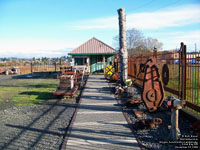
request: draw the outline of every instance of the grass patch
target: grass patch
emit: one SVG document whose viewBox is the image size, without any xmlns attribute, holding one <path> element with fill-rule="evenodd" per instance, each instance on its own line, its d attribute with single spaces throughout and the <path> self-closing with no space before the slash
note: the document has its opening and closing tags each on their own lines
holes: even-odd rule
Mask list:
<svg viewBox="0 0 200 150">
<path fill-rule="evenodd" d="M 17 106 L 24 105 L 44 104 L 45 103 L 49 100 L 51 99 L 55 99 L 56 98 L 52 93 L 56 88 L 58 86 L 58 82 L 60 82 L 56 79 L 14 79 L 16 80 L 11 79 L 0 83 L 0 89 L 1 87 L 0 94 L 0 101 L 11 100 L 9 101 L 14 102 Z"/>
<path fill-rule="evenodd" d="M 186 80 L 186 101 L 187 101 L 199 106 L 200 108 L 200 66 L 195 65 L 187 64 L 187 68 L 186 75 L 187 79 Z M 169 66 L 170 74 L 169 78 L 169 82 L 167 86 L 178 91 L 179 83 L 179 68 L 177 64 L 172 64 L 174 65 Z M 173 94 L 166 91 L 165 92 L 166 97 L 172 95 L 177 97 L 177 96 Z M 191 109 L 190 110 L 187 106 L 187 109 L 196 113 L 198 113 Z"/>
</svg>

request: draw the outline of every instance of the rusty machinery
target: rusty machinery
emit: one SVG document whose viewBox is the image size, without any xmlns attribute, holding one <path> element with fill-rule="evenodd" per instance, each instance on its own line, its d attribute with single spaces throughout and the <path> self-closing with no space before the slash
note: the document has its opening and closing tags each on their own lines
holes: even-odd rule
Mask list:
<svg viewBox="0 0 200 150">
<path fill-rule="evenodd" d="M 60 69 L 61 71 L 61 75 L 57 77 L 60 79 L 59 87 L 52 93 L 58 96 L 62 95 L 67 96 L 73 96 L 75 95 L 77 91 L 79 86 L 82 82 L 85 70 L 84 68 L 81 72 L 81 70 L 77 70 L 77 69 L 72 70 L 72 68 L 61 67 Z"/>
<path fill-rule="evenodd" d="M 144 67 L 144 75 L 143 86 L 141 96 L 142 100 L 143 100 L 146 107 L 149 111 L 150 112 L 156 111 L 162 104 L 164 100 L 164 90 L 162 84 L 162 83 L 158 69 L 157 65 L 156 67 L 156 62 L 155 58 L 152 58 L 148 59 Z"/>
<path fill-rule="evenodd" d="M 149 112 L 152 112 L 157 110 L 162 104 L 164 100 L 164 91 L 162 83 L 156 62 L 156 58 L 152 57 L 148 59 L 145 64 L 141 64 L 139 73 L 136 75 L 136 79 L 131 83 L 134 83 L 138 78 L 141 73 L 144 73 L 143 84 L 142 86 L 141 99 L 144 103 Z M 119 75 L 116 71 L 115 73 L 114 70 L 112 66 L 108 67 L 106 67 L 105 72 L 108 75 L 110 75 L 110 80 L 115 80 L 115 81 L 119 80 Z M 124 91 L 122 87 L 119 87 L 118 89 L 119 93 L 122 93 Z M 132 103 L 136 103 L 138 102 L 134 102 Z M 129 101 L 128 103 L 130 103 Z"/>
<path fill-rule="evenodd" d="M 4 74 L 6 71 L 6 69 L 4 68 L 0 68 L 0 74 Z"/>
<path fill-rule="evenodd" d="M 141 98 L 136 97 L 132 99 L 127 101 L 125 104 L 127 107 L 132 106 L 139 106 L 143 102 L 145 106 L 149 112 L 153 112 L 157 110 L 163 104 L 165 96 L 164 90 L 159 72 L 156 62 L 156 58 L 154 57 L 150 57 L 144 64 L 140 64 L 140 65 L 139 73 L 137 75 L 135 71 L 135 79 L 132 83 L 132 84 L 138 80 L 141 73 L 143 73 L 142 87 Z M 133 110 L 133 112 L 138 119 L 139 119 L 135 124 L 137 129 L 142 129 L 153 128 L 162 124 L 162 119 L 160 118 L 155 118 L 143 119 L 146 113 L 142 110 Z M 168 68 L 166 64 L 164 64 L 163 67 L 162 75 L 163 85 L 167 85 L 169 81 L 169 72 Z M 119 81 L 120 79 L 119 75 L 117 72 L 113 72 L 112 67 L 108 68 L 107 67 L 106 73 L 111 71 L 110 76 L 110 80 L 113 81 Z M 119 96 L 123 94 L 123 92 L 125 92 L 127 88 L 123 88 L 125 87 L 119 85 L 115 87 L 116 91 L 115 94 Z M 136 68 L 135 64 L 134 67 Z M 131 83 L 129 82 L 128 82 L 126 83 Z"/>
<path fill-rule="evenodd" d="M 0 74 L 7 74 L 5 75 L 14 74 L 19 74 L 20 73 L 20 69 L 16 67 L 11 67 L 13 68 L 0 68 Z"/>
<path fill-rule="evenodd" d="M 138 98 L 128 101 L 127 104 L 128 105 L 132 104 L 137 105 L 137 103 L 145 102 L 144 103 L 149 112 L 153 112 L 157 110 L 162 105 L 165 96 L 163 87 L 159 72 L 156 63 L 156 59 L 152 57 L 147 60 L 145 64 L 141 64 L 139 73 L 136 75 L 136 79 L 131 83 L 133 83 L 137 80 L 140 74 L 143 73 L 144 75 L 142 89 L 141 95 L 141 99 L 142 100 L 138 101 Z M 119 88 L 116 90 L 120 89 L 122 88 Z M 118 92 L 117 90 L 116 94 Z M 113 75 L 115 75 L 114 73 Z"/>
<path fill-rule="evenodd" d="M 144 103 L 145 106 L 149 112 L 153 112 L 157 110 L 162 104 L 164 100 L 165 95 L 164 90 L 160 76 L 158 68 L 156 64 L 156 58 L 152 57 L 151 56 L 144 64 L 140 64 L 140 69 L 138 74 L 135 73 L 136 77 L 135 80 L 132 81 L 132 84 L 137 81 L 139 76 L 142 72 L 144 75 L 142 82 L 143 82 L 142 87 L 141 98 L 138 98 L 136 97 L 132 99 L 127 101 L 125 104 L 127 107 L 132 106 L 138 106 L 142 103 Z M 160 118 L 142 119 L 144 114 L 145 114 L 144 111 L 140 110 L 138 111 L 133 110 L 133 112 L 138 119 L 139 119 L 136 123 L 137 128 L 138 130 L 140 126 L 141 129 L 149 128 L 153 128 L 162 124 L 162 119 Z M 124 88 L 121 88 L 123 87 L 119 88 L 116 88 L 117 91 L 115 92 L 121 92 L 124 90 L 119 90 Z M 120 78 L 119 77 L 118 75 L 116 79 Z"/>
</svg>

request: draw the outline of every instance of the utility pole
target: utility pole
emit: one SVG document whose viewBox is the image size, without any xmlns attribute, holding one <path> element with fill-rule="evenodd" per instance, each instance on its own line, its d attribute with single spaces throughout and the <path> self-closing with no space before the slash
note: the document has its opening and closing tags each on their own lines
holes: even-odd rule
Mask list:
<svg viewBox="0 0 200 150">
<path fill-rule="evenodd" d="M 126 80 L 127 80 L 128 76 L 128 55 L 127 51 L 126 34 L 126 21 L 125 10 L 124 8 L 120 8 L 119 10 L 118 8 L 119 22 L 119 40 L 120 50 L 119 48 L 120 52 L 120 72 L 121 70 L 120 77 L 120 81 L 122 85 L 124 85 Z"/>
</svg>

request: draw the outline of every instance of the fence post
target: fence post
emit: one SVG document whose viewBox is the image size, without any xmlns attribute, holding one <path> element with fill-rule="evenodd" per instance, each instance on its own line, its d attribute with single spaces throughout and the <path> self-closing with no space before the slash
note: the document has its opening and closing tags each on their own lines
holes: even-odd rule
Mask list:
<svg viewBox="0 0 200 150">
<path fill-rule="evenodd" d="M 57 62 L 54 63 L 55 67 L 55 73 L 57 70 L 56 67 L 57 69 L 56 63 Z"/>
<path fill-rule="evenodd" d="M 59 63 L 60 67 L 62 64 L 62 58 L 60 58 L 60 63 L 59 61 L 60 65 Z"/>
<path fill-rule="evenodd" d="M 33 63 L 31 61 L 31 73 L 33 73 Z"/>
<path fill-rule="evenodd" d="M 156 59 L 157 62 L 157 50 L 158 49 L 154 48 L 153 53 L 153 55 Z"/>
<path fill-rule="evenodd" d="M 187 58 L 186 44 L 185 46 L 183 42 L 181 43 L 182 51 L 181 55 L 182 61 L 182 82 L 181 80 L 182 84 L 181 82 L 182 87 L 181 92 L 182 90 L 181 94 L 181 98 L 182 100 L 186 100 L 186 56 Z"/>
</svg>

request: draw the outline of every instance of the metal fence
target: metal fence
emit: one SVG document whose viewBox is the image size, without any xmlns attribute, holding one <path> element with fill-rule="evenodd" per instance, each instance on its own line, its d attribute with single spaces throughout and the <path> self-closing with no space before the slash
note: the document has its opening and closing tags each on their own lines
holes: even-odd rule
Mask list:
<svg viewBox="0 0 200 150">
<path fill-rule="evenodd" d="M 17 68 L 19 69 L 19 72 L 17 73 L 24 74 L 25 74 L 37 72 L 53 72 L 60 71 L 60 67 L 66 66 L 64 67 L 69 67 L 69 65 L 67 64 L 62 65 L 54 63 L 47 64 L 47 63 L 38 64 L 30 63 L 31 64 L 21 65 L 13 65 L 2 67 L 6 69 Z"/>
<path fill-rule="evenodd" d="M 193 53 L 187 54 L 186 63 L 187 63 L 187 67 L 186 71 L 187 75 L 186 82 L 186 94 L 187 106 L 199 112 L 200 112 L 200 79 L 199 81 L 200 75 L 200 53 L 194 52 L 196 53 Z"/>
<path fill-rule="evenodd" d="M 145 63 L 148 59 L 152 57 L 156 58 L 156 64 L 159 70 L 159 71 L 165 91 L 165 95 L 166 97 L 172 95 L 178 97 L 183 100 L 186 100 L 186 107 L 188 107 L 195 111 L 200 112 L 200 79 L 199 81 L 200 75 L 200 53 L 187 53 L 186 48 L 186 44 L 185 46 L 182 42 L 179 50 L 173 51 L 167 51 L 148 53 L 150 54 L 135 56 L 129 56 L 128 61 L 128 77 L 134 80 L 137 78 L 136 84 L 141 87 L 143 86 L 144 74 L 142 71 L 143 66 L 144 67 Z M 119 66 L 119 61 L 116 61 L 118 65 L 116 66 Z M 119 60 L 119 56 L 118 59 L 117 58 L 115 59 Z"/>
<path fill-rule="evenodd" d="M 31 73 L 32 72 L 55 72 L 53 71 L 57 72 L 55 71 L 60 71 L 60 68 L 62 65 L 54 63 L 55 64 L 30 64 Z"/>
</svg>

